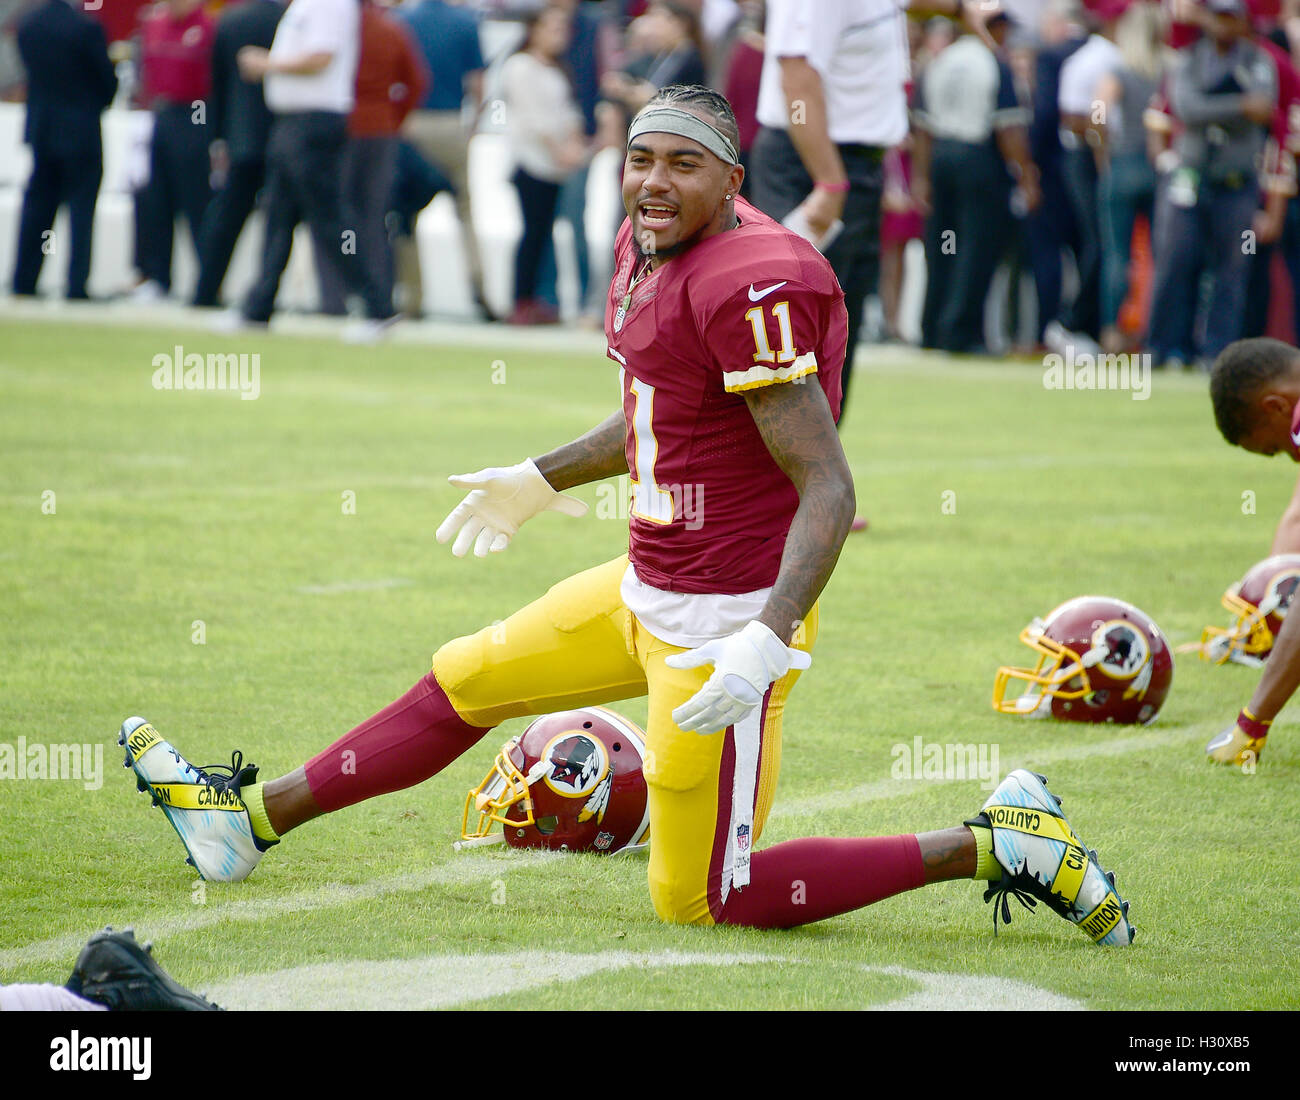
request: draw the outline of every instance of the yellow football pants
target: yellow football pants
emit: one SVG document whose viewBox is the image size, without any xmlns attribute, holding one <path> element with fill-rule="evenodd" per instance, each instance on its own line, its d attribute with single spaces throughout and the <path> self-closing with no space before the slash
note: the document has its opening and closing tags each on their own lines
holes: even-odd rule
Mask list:
<svg viewBox="0 0 1300 1100">
<path fill-rule="evenodd" d="M 727 841 L 732 812 L 732 768 L 735 758 L 734 729 L 706 736 L 678 729 L 671 712 L 695 694 L 712 673 L 712 665 L 682 671 L 665 666 L 666 657 L 684 651 L 653 636 L 623 604 L 619 588 L 629 560 L 624 556 L 561 581 L 540 598 L 500 623 L 447 643 L 433 656 L 432 671 L 459 715 L 473 726 L 493 726 L 508 719 L 647 695 L 649 704 L 645 773 L 649 796 L 650 827 L 649 886 L 656 913 L 665 921 L 710 924 L 730 888 Z M 780 761 L 780 735 L 785 701 L 799 674 L 793 670 L 772 686 L 752 724 L 761 736 L 753 812 L 753 841 L 758 838 L 774 797 Z M 817 607 L 812 608 L 796 646 L 810 650 L 817 634 Z"/>
</svg>

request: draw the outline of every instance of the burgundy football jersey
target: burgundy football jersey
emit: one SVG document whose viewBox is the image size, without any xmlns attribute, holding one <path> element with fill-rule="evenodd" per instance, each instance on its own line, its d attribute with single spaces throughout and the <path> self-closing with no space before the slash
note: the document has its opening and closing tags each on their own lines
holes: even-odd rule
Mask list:
<svg viewBox="0 0 1300 1100">
<path fill-rule="evenodd" d="M 842 369 L 847 341 L 847 315 L 842 291 L 828 262 L 811 244 L 737 198 L 739 226 L 693 246 L 638 281 L 626 302 L 628 286 L 643 263 L 626 220 L 615 241 L 616 267 L 604 319 L 610 357 L 621 364 L 628 469 L 631 473 L 630 557 L 640 581 L 665 591 L 740 595 L 773 585 L 798 499 L 795 488 L 770 455 L 748 409 L 743 391 L 764 385 L 819 381 L 836 421 L 840 414 Z"/>
</svg>

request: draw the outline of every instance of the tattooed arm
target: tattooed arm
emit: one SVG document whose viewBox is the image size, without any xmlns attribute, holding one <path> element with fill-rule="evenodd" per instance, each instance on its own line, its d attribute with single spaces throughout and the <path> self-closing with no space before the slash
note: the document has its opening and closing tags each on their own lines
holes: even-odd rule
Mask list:
<svg viewBox="0 0 1300 1100">
<path fill-rule="evenodd" d="M 628 472 L 626 457 L 626 429 L 623 413 L 620 409 L 582 437 L 542 455 L 535 460 L 537 467 L 549 484 L 558 491 Z"/>
<path fill-rule="evenodd" d="M 749 389 L 745 394 L 749 409 L 772 457 L 795 485 L 801 499 L 789 530 L 776 582 L 759 619 L 788 644 L 799 622 L 806 616 L 832 573 L 856 510 L 852 478 L 825 394 L 815 378 Z"/>
</svg>

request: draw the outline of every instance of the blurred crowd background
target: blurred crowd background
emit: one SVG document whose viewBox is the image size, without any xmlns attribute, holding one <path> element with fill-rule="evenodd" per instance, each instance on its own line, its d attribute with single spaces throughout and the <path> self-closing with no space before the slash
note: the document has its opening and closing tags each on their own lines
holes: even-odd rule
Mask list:
<svg viewBox="0 0 1300 1100">
<path fill-rule="evenodd" d="M 749 200 L 823 246 L 847 294 L 852 341 L 906 342 L 962 354 L 1148 352 L 1157 366 L 1205 366 L 1232 339 L 1267 333 L 1293 342 L 1300 309 L 1300 208 L 1293 155 L 1300 146 L 1300 0 L 602 0 L 466 0 L 0 0 L 0 270 L 13 295 L 175 302 L 228 309 L 233 324 L 263 324 L 275 309 L 364 312 L 375 334 L 396 317 L 455 316 L 520 324 L 602 324 L 614 233 L 624 214 L 618 185 L 627 120 L 668 83 L 703 83 L 727 95 L 738 119 Z"/>
</svg>

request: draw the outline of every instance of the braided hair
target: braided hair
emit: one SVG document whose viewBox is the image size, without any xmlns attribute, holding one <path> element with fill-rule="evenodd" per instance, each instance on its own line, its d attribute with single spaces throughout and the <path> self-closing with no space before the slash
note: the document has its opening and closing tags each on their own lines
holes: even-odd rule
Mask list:
<svg viewBox="0 0 1300 1100">
<path fill-rule="evenodd" d="M 668 106 L 701 110 L 710 116 L 716 128 L 731 141 L 734 148 L 740 149 L 740 139 L 738 125 L 730 103 L 722 94 L 702 85 L 671 84 L 663 87 L 649 100 L 646 106 Z"/>
</svg>

